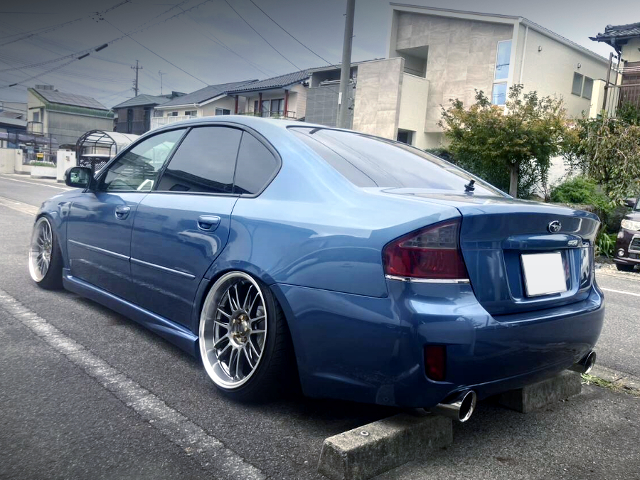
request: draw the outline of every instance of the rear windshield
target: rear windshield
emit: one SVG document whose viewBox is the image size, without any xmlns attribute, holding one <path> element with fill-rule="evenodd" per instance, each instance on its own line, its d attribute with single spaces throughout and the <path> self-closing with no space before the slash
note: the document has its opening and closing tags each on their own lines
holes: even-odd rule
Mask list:
<svg viewBox="0 0 640 480">
<path fill-rule="evenodd" d="M 290 127 L 290 131 L 302 140 L 334 168 L 355 185 L 359 187 L 416 188 L 448 193 L 464 193 L 466 184 L 472 179 L 476 181 L 475 195 L 483 195 L 504 196 L 502 192 L 465 171 L 438 157 L 402 143 L 356 133 L 322 128 L 300 127 Z"/>
</svg>

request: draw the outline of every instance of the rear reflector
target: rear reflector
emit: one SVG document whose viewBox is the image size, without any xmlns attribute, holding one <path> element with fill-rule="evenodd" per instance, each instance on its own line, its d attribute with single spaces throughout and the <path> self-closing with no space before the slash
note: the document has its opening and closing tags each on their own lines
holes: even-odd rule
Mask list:
<svg viewBox="0 0 640 480">
<path fill-rule="evenodd" d="M 425 368 L 425 372 L 428 378 L 437 381 L 444 381 L 446 373 L 446 347 L 441 345 L 428 345 L 424 347 Z"/>
<path fill-rule="evenodd" d="M 393 241 L 385 246 L 383 255 L 385 274 L 395 276 L 429 279 L 458 280 L 469 279 L 459 246 L 459 239 L 460 221 L 455 219 L 421 229 Z"/>
</svg>

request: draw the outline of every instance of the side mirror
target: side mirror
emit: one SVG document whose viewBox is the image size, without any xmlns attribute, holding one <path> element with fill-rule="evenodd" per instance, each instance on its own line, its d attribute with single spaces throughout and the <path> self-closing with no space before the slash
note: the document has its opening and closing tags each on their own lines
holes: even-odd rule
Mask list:
<svg viewBox="0 0 640 480">
<path fill-rule="evenodd" d="M 92 169 L 85 167 L 71 167 L 66 171 L 65 176 L 65 185 L 76 188 L 89 188 L 91 184 L 93 178 Z"/>
<path fill-rule="evenodd" d="M 624 200 L 624 205 L 630 208 L 634 208 L 636 204 L 636 199 L 632 198 L 629 198 Z"/>
</svg>

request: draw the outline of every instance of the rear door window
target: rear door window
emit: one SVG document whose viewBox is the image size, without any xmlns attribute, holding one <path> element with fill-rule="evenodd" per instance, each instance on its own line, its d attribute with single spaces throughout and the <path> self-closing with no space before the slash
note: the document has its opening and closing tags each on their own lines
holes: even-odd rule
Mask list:
<svg viewBox="0 0 640 480">
<path fill-rule="evenodd" d="M 233 179 L 235 167 L 242 131 L 238 129 L 221 126 L 193 128 L 180 145 L 170 161 L 160 180 L 157 191 L 213 193 L 230 195 L 233 191 Z"/>
<path fill-rule="evenodd" d="M 235 178 L 235 186 L 234 193 L 253 195 L 261 192 L 276 173 L 279 167 L 279 163 L 277 159 L 265 145 L 248 132 L 244 132 L 242 138 L 237 163 Z"/>
</svg>

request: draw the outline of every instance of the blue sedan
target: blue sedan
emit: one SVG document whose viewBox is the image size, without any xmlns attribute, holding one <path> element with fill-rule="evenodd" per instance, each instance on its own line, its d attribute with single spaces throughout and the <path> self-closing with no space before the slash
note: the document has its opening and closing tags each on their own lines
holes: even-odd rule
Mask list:
<svg viewBox="0 0 640 480">
<path fill-rule="evenodd" d="M 297 122 L 228 116 L 188 120 L 147 133 L 96 173 L 77 166 L 67 172 L 67 185 L 78 188 L 47 200 L 38 213 L 30 246 L 29 271 L 34 281 L 43 288 L 65 288 L 130 317 L 201 360 L 209 376 L 218 388 L 235 399 L 266 398 L 299 380 L 305 395 L 397 406 L 452 409 L 461 421 L 469 417 L 477 399 L 539 381 L 569 368 L 585 371 L 591 366 L 604 315 L 603 297 L 594 279 L 594 241 L 600 221 L 591 213 L 550 205 L 516 200 L 446 161 L 404 144 L 355 132 Z"/>
</svg>

